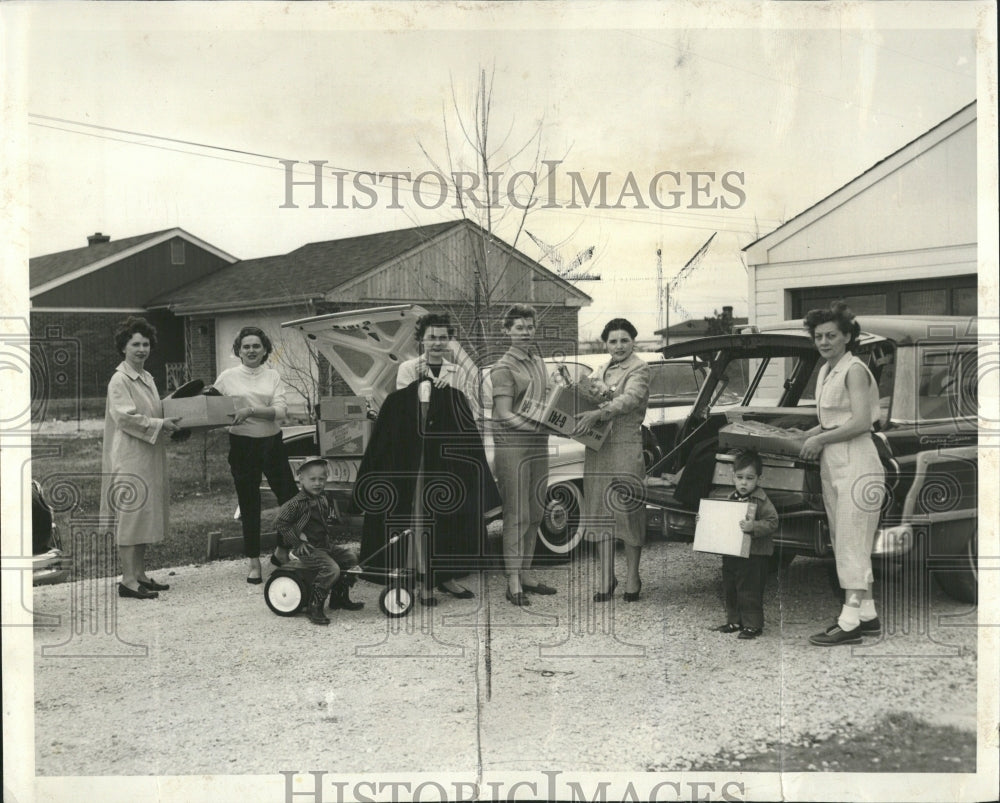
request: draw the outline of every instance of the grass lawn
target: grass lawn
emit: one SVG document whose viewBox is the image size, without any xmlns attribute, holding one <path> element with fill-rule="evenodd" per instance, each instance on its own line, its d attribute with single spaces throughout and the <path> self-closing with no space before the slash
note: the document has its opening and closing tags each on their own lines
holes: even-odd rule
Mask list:
<svg viewBox="0 0 1000 803">
<path fill-rule="evenodd" d="M 241 535 L 240 522 L 233 517 L 237 502 L 227 460 L 229 438 L 223 429 L 193 435 L 184 443 L 170 443 L 167 448 L 171 491 L 170 510 L 170 532 L 162 543 L 150 548 L 147 554 L 147 567 L 151 569 L 202 562 L 206 558 L 207 534 L 214 531 L 221 532 L 224 537 Z M 53 507 L 64 549 L 72 552 L 78 570 L 89 576 L 94 564 L 92 555 L 75 553 L 72 532 L 98 514 L 99 505 L 102 438 L 99 433 L 84 433 L 71 436 L 34 436 L 32 444 L 32 477 L 41 483 L 47 499 Z M 274 497 L 265 492 L 263 502 L 265 508 L 275 505 Z M 270 516 L 264 515 L 264 530 L 268 529 Z"/>
</svg>

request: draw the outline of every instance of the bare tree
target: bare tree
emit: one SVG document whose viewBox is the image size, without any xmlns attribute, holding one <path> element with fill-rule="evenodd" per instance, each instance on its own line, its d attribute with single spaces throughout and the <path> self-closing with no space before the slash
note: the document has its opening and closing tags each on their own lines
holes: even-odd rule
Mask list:
<svg viewBox="0 0 1000 803">
<path fill-rule="evenodd" d="M 452 79 L 450 115 L 443 109 L 444 159 L 435 159 L 422 141 L 417 143 L 438 174 L 450 182 L 450 191 L 463 218 L 477 224 L 479 233 L 465 297 L 456 309 L 454 304 L 447 304 L 463 331 L 464 338 L 478 353 L 491 339 L 500 306 L 518 300 L 504 283 L 517 256 L 515 252 L 527 218 L 538 202 L 539 190 L 559 161 L 546 160 L 543 144 L 544 117 L 535 121 L 520 143 L 511 143 L 515 126 L 513 119 L 504 135 L 494 139 L 494 75 L 481 68 L 471 106 L 462 104 Z M 510 233 L 506 239 L 514 249 L 509 249 L 494 234 L 501 227 Z M 501 185 L 501 178 L 511 176 Z"/>
<path fill-rule="evenodd" d="M 306 339 L 295 335 L 289 336 L 287 330 L 280 330 L 270 335 L 274 347 L 271 358 L 275 366 L 280 372 L 286 385 L 302 397 L 310 424 L 316 420 L 316 409 L 323 392 L 321 379 L 324 375 L 322 368 L 324 359 L 318 350 Z"/>
</svg>

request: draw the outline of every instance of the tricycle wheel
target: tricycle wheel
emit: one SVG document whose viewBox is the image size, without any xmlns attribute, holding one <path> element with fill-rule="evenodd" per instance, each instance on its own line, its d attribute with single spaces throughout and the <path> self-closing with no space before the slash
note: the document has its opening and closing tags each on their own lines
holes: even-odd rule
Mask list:
<svg viewBox="0 0 1000 803">
<path fill-rule="evenodd" d="M 301 579 L 291 572 L 276 570 L 268 579 L 264 589 L 265 601 L 271 611 L 280 616 L 290 617 L 295 615 L 304 606 L 306 595 Z"/>
<path fill-rule="evenodd" d="M 391 585 L 384 589 L 379 598 L 379 607 L 385 616 L 392 618 L 397 618 L 405 616 L 413 606 L 414 600 L 412 592 L 403 586 Z"/>
</svg>

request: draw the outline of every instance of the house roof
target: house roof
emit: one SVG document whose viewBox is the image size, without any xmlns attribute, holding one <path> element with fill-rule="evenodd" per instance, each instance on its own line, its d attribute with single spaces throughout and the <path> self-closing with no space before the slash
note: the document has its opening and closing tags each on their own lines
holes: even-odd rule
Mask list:
<svg viewBox="0 0 1000 803">
<path fill-rule="evenodd" d="M 704 336 L 708 334 L 708 330 L 709 322 L 703 318 L 699 319 L 693 319 L 674 324 L 669 327 L 657 330 L 653 333 L 659 336 L 666 334 L 686 337 L 693 336 Z M 748 318 L 744 317 L 733 317 L 732 322 L 733 326 L 740 326 L 749 324 Z"/>
<path fill-rule="evenodd" d="M 747 245 L 742 250 L 749 253 L 769 248 L 793 235 L 815 220 L 866 189 L 910 160 L 917 154 L 928 150 L 977 118 L 976 101 L 973 101 L 919 136 L 877 162 L 847 183 L 821 199 L 772 231 Z M 755 263 L 752 257 L 749 262 Z"/>
<path fill-rule="evenodd" d="M 333 291 L 461 226 L 480 228 L 470 221 L 461 219 L 436 224 L 306 244 L 286 254 L 240 261 L 192 283 L 170 291 L 152 300 L 148 306 L 166 306 L 177 312 L 267 307 L 321 298 Z M 590 298 L 522 253 L 525 260 L 552 280 L 564 284 L 574 294 Z"/>
<path fill-rule="evenodd" d="M 95 243 L 80 248 L 34 257 L 29 260 L 29 283 L 31 296 L 35 296 L 126 258 L 134 254 L 175 237 L 180 237 L 230 262 L 234 262 L 236 258 L 203 241 L 180 228 L 173 228 L 101 243 Z"/>
</svg>

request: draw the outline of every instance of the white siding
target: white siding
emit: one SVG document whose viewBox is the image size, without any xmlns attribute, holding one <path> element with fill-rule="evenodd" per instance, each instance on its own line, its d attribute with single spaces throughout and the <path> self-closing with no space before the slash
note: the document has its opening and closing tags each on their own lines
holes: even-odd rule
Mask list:
<svg viewBox="0 0 1000 803">
<path fill-rule="evenodd" d="M 976 118 L 974 106 L 957 116 L 875 167 L 787 225 L 785 237 L 780 228 L 748 249 L 750 322 L 761 326 L 791 317 L 791 291 L 805 288 L 929 279 L 977 273 L 977 227 Z"/>
<path fill-rule="evenodd" d="M 825 214 L 800 231 L 776 244 L 768 253 L 768 264 L 845 256 L 859 256 L 976 243 L 977 193 L 975 120 L 943 141 L 916 155 L 891 173 Z"/>
</svg>

